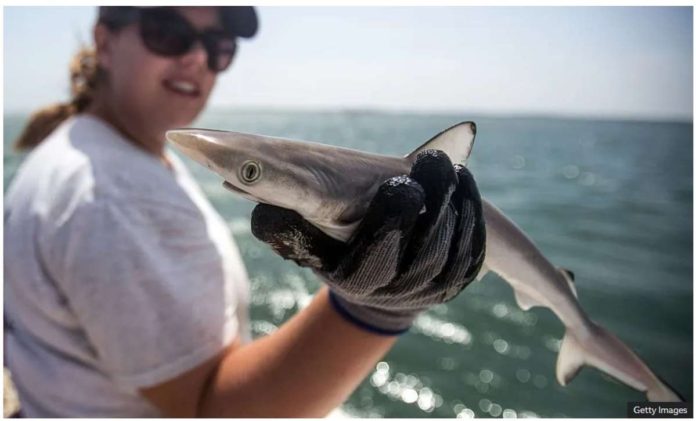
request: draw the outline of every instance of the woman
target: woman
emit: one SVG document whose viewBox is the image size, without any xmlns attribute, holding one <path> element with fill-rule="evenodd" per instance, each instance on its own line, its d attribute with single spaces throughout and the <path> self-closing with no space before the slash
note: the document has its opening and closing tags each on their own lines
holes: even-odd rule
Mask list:
<svg viewBox="0 0 696 421">
<path fill-rule="evenodd" d="M 281 255 L 313 268 L 329 286 L 318 293 L 311 304 L 270 335 L 250 341 L 246 309 L 248 292 L 245 269 L 223 219 L 214 211 L 180 161 L 164 149 L 164 131 L 189 124 L 204 107 L 218 74 L 230 65 L 238 37 L 253 37 L 257 27 L 254 9 L 246 7 L 101 7 L 94 31 L 95 53 L 80 53 L 72 70 L 72 102 L 36 113 L 18 142 L 19 147 L 36 147 L 20 167 L 5 200 L 5 360 L 13 375 L 25 417 L 145 417 L 149 416 L 322 417 L 345 400 L 421 310 L 452 298 L 474 278 L 483 260 L 484 231 L 479 198 L 473 178 L 462 166 L 453 167 L 444 154 L 431 151 L 418 158 L 410 175 L 387 181 L 381 188 L 353 239 L 345 245 L 327 238 L 292 211 L 266 206 L 256 207 L 253 216 L 254 233 Z"/>
</svg>

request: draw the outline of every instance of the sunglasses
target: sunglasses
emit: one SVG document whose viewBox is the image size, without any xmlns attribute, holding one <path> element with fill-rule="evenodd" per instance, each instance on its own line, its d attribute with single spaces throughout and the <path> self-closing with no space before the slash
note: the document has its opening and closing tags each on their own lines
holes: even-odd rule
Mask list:
<svg viewBox="0 0 696 421">
<path fill-rule="evenodd" d="M 164 7 L 141 8 L 137 7 L 113 7 L 108 16 L 101 16 L 100 21 L 113 30 L 119 29 L 135 21 L 140 23 L 140 36 L 146 48 L 152 53 L 166 57 L 176 57 L 188 53 L 199 40 L 207 53 L 207 66 L 213 72 L 217 73 L 226 70 L 231 63 L 237 49 L 236 37 L 221 29 L 209 29 L 199 32 L 181 15 L 173 9 Z"/>
</svg>

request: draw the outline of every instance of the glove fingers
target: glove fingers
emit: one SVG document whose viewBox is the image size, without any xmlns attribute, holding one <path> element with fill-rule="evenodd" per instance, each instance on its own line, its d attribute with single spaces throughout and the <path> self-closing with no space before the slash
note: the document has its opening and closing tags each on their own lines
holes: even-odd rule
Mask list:
<svg viewBox="0 0 696 421">
<path fill-rule="evenodd" d="M 453 231 L 440 223 L 448 208 L 451 196 L 457 185 L 457 177 L 449 158 L 444 152 L 437 150 L 426 150 L 419 154 L 412 168 L 410 176 L 422 186 L 425 192 L 425 212 L 419 216 L 416 225 L 413 230 L 410 244 L 403 263 L 407 265 L 416 260 L 419 252 L 425 248 L 431 240 L 437 240 L 435 254 L 444 255 L 450 244 L 449 237 Z M 437 234 L 436 230 L 442 231 Z"/>
<path fill-rule="evenodd" d="M 254 209 L 251 216 L 251 226 L 252 234 L 258 239 L 270 245 L 274 251 L 285 259 L 294 260 L 298 265 L 320 270 L 333 270 L 337 265 L 339 257 L 344 254 L 347 246 L 343 243 L 330 237 L 311 224 L 295 211 L 266 204 L 259 204 Z"/>
<path fill-rule="evenodd" d="M 425 195 L 421 187 L 406 175 L 389 179 L 380 186 L 356 232 L 349 244 L 349 251 L 340 264 L 336 278 L 350 277 L 352 283 L 356 281 L 355 290 L 369 292 L 387 283 L 396 275 L 398 263 L 405 244 L 422 208 Z M 373 283 L 370 285 L 363 285 L 364 282 Z M 373 284 L 378 279 L 380 284 Z"/>
<path fill-rule="evenodd" d="M 460 213 L 460 233 L 471 232 L 471 236 L 463 235 L 458 239 L 458 248 L 460 254 L 465 253 L 472 257 L 473 261 L 465 277 L 470 278 L 474 278 L 478 272 L 485 257 L 486 231 L 481 198 L 478 188 L 470 171 L 464 165 L 456 165 L 455 168 L 459 181 L 458 187 L 455 193 L 456 196 L 455 203 L 461 203 L 462 209 Z"/>
<path fill-rule="evenodd" d="M 445 295 L 444 301 L 451 299 L 470 283 L 474 280 L 482 265 L 485 257 L 486 234 L 480 195 L 473 177 L 467 168 L 458 164 L 454 167 L 459 181 L 457 188 L 452 197 L 452 202 L 457 210 L 458 218 L 455 238 L 452 239 L 452 246 L 449 253 L 445 271 L 434 281 L 434 285 L 439 285 Z"/>
</svg>

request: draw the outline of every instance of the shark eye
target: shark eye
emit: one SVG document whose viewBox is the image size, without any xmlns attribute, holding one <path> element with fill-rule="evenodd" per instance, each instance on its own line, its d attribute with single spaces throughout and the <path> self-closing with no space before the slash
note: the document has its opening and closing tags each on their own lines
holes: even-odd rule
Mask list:
<svg viewBox="0 0 696 421">
<path fill-rule="evenodd" d="M 262 170 L 260 165 L 258 162 L 249 160 L 251 161 L 245 161 L 241 166 L 239 172 L 239 177 L 242 182 L 247 185 L 253 184 L 260 179 Z"/>
</svg>

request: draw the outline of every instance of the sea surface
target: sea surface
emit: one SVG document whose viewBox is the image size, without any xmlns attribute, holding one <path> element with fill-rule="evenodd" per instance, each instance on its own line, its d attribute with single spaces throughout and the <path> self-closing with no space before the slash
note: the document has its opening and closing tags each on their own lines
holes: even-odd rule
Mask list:
<svg viewBox="0 0 696 421">
<path fill-rule="evenodd" d="M 521 226 L 554 264 L 574 271 L 580 303 L 594 320 L 617 334 L 663 378 L 691 401 L 693 389 L 693 301 L 692 264 L 693 131 L 691 123 L 624 121 L 598 121 L 551 118 L 498 118 L 463 114 L 431 115 L 363 111 L 303 112 L 219 109 L 208 111 L 194 124 L 199 127 L 240 131 L 316 141 L 385 154 L 404 155 L 440 131 L 463 120 L 475 120 L 479 130 L 469 165 L 483 194 Z M 362 417 L 626 417 L 626 402 L 645 400 L 643 395 L 591 368 L 585 369 L 565 388 L 555 380 L 555 366 L 564 327 L 548 309 L 519 310 L 508 285 L 491 273 L 480 282 L 473 283 L 453 301 L 422 314 L 342 408 L 349 414 Z M 222 188 L 220 178 L 192 161 L 185 160 L 215 207 L 227 219 L 245 260 L 252 281 L 252 327 L 255 336 L 267 335 L 304 306 L 320 285 L 312 273 L 278 257 L 250 234 L 249 219 L 253 205 Z M 9 147 L 28 115 L 4 115 L 4 187 L 8 185 L 23 157 Z"/>
</svg>

